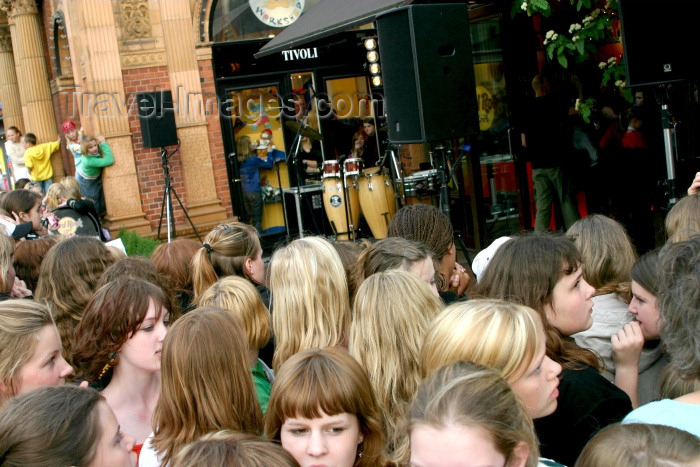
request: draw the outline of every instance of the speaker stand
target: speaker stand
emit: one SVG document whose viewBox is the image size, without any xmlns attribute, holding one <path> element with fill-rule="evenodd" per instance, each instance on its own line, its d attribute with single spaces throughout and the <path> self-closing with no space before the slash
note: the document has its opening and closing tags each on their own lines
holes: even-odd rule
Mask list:
<svg viewBox="0 0 700 467">
<path fill-rule="evenodd" d="M 182 203 L 174 188 L 171 184 L 168 161 L 169 157 L 179 151 L 179 145 L 169 155 L 165 147 L 161 147 L 161 158 L 165 179 L 165 184 L 157 234 L 159 239 L 160 237 L 164 211 L 166 212 L 167 234 L 167 241 L 171 244 L 171 239 L 176 237 L 174 217 L 172 214 L 172 207 L 171 192 L 175 197 L 179 205 L 190 224 L 197 239 L 201 242 L 202 240 L 193 223 Z"/>
<path fill-rule="evenodd" d="M 661 106 L 661 119 L 663 131 L 666 162 L 667 174 L 667 179 L 666 183 L 667 187 L 669 201 L 668 206 L 671 207 L 677 202 L 675 186 L 675 158 L 672 137 L 672 125 L 669 117 L 668 106 L 665 102 Z"/>
</svg>

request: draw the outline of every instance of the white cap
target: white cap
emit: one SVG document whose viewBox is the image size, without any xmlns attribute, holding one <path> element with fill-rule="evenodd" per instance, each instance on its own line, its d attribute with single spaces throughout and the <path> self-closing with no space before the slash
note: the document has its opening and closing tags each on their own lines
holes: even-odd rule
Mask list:
<svg viewBox="0 0 700 467">
<path fill-rule="evenodd" d="M 472 270 L 474 273 L 478 283 L 486 267 L 500 246 L 504 244 L 507 241 L 512 237 L 504 236 L 496 239 L 485 249 L 479 252 L 472 261 Z"/>
</svg>

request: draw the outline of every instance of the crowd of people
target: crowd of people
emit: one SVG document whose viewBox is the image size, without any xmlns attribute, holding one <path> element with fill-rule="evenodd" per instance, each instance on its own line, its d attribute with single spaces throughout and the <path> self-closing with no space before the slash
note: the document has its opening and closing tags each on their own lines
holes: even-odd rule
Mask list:
<svg viewBox="0 0 700 467">
<path fill-rule="evenodd" d="M 474 279 L 457 260 L 453 229 L 446 215 L 432 205 L 407 205 L 391 219 L 388 239 L 339 242 L 316 236 L 298 237 L 278 246 L 266 264 L 256 228 L 234 220 L 214 227 L 201 242 L 181 237 L 159 245 L 150 257 L 124 255 L 94 235 L 43 235 L 43 197 L 30 189 L 15 189 L 1 198 L 5 231 L 0 230 L 0 459 L 1 465 L 220 466 L 447 466 L 452 465 L 577 466 L 636 465 L 639 458 L 651 465 L 700 463 L 700 197 L 700 176 L 667 215 L 667 243 L 639 256 L 623 225 L 608 217 L 592 214 L 559 233 L 526 232 L 495 243 Z M 76 198 L 59 190 L 56 202 Z M 28 228 L 37 238 L 12 234 Z"/>
</svg>

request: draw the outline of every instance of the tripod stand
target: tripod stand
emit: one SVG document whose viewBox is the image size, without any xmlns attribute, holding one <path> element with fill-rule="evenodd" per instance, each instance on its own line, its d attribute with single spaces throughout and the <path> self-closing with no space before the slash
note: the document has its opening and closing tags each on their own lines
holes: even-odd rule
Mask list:
<svg viewBox="0 0 700 467">
<path fill-rule="evenodd" d="M 172 202 L 170 194 L 172 192 L 184 214 L 192 227 L 194 233 L 199 241 L 202 241 L 194 225 L 174 188 L 171 184 L 168 161 L 169 157 L 179 151 L 179 146 L 169 154 L 165 147 L 161 147 L 161 160 L 164 172 L 165 180 L 164 190 L 158 229 L 157 233 L 159 239 L 160 237 L 164 211 L 166 212 L 167 234 L 168 243 L 170 243 L 172 238 L 176 237 L 174 217 L 172 214 Z"/>
</svg>

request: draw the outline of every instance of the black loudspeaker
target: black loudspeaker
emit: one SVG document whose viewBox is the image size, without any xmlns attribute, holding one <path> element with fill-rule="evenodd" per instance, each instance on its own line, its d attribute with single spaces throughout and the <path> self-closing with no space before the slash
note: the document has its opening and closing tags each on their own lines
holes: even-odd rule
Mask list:
<svg viewBox="0 0 700 467">
<path fill-rule="evenodd" d="M 698 75 L 691 55 L 699 45 L 694 7 L 697 3 L 687 0 L 666 0 L 662 3 L 650 0 L 619 0 L 619 8 L 621 23 L 623 45 L 628 85 L 635 86 L 664 83 L 696 78 Z"/>
<path fill-rule="evenodd" d="M 297 216 L 298 209 L 301 211 L 302 230 L 306 233 L 311 233 L 317 235 L 330 235 L 333 233 L 323 204 L 323 187 L 314 185 L 300 186 L 301 196 L 297 196 L 296 188 L 283 189 L 287 229 L 289 236 L 295 236 L 299 235 L 299 219 Z"/>
<path fill-rule="evenodd" d="M 138 110 L 144 148 L 159 148 L 178 144 L 172 95 L 170 90 L 164 90 L 162 91 L 141 93 L 137 95 Z"/>
<path fill-rule="evenodd" d="M 392 10 L 377 17 L 377 26 L 380 68 L 383 81 L 389 141 L 395 143 L 427 142 L 471 135 L 478 131 L 477 107 L 469 23 L 466 3 L 412 5 Z"/>
</svg>

